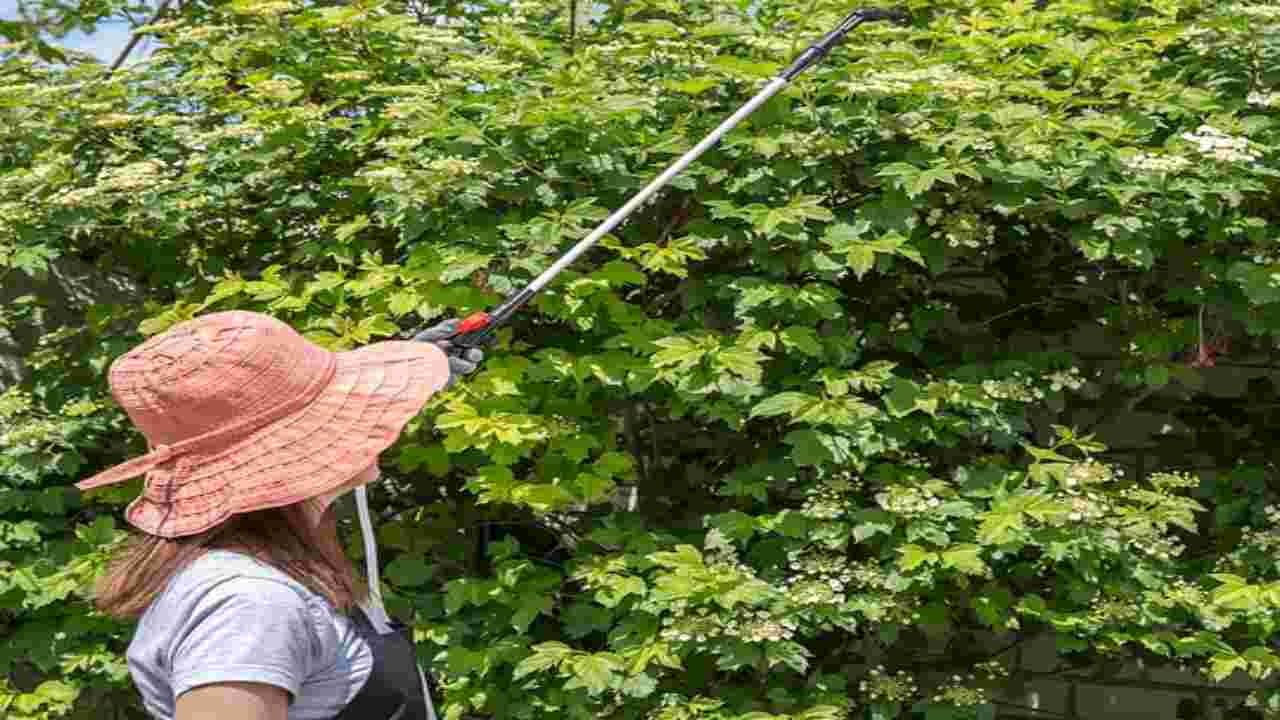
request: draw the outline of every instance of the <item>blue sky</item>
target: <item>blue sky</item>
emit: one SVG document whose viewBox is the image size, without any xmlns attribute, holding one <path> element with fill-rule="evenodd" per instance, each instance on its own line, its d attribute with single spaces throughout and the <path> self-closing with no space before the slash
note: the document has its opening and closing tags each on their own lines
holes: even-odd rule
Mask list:
<svg viewBox="0 0 1280 720">
<path fill-rule="evenodd" d="M 123 22 L 100 26 L 96 32 L 89 36 L 79 33 L 71 35 L 61 41 L 61 45 L 91 53 L 106 63 L 112 62 L 127 43 L 130 35 L 127 25 Z M 15 19 L 17 15 L 17 0 L 0 0 L 0 19 Z M 155 43 L 145 38 L 130 55 L 130 61 L 146 56 L 150 45 Z"/>
</svg>

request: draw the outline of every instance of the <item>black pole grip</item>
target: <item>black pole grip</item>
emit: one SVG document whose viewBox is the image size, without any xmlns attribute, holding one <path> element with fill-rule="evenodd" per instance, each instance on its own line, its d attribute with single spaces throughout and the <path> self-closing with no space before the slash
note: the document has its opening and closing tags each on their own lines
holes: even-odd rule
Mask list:
<svg viewBox="0 0 1280 720">
<path fill-rule="evenodd" d="M 490 344 L 494 339 L 494 332 L 508 321 L 512 315 L 529 301 L 537 293 L 531 286 L 527 286 L 507 297 L 501 305 L 486 314 L 487 321 L 483 326 L 471 331 L 461 332 L 449 338 L 450 342 L 459 347 L 468 348 L 478 348 Z"/>
</svg>

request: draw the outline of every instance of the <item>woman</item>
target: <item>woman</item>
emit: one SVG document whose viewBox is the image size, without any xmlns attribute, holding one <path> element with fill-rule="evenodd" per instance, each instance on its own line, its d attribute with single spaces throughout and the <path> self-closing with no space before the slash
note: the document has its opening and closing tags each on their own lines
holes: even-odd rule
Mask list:
<svg viewBox="0 0 1280 720">
<path fill-rule="evenodd" d="M 141 531 L 117 554 L 98 586 L 97 605 L 114 616 L 140 619 L 128 653 L 129 669 L 150 714 L 161 720 L 430 720 L 435 713 L 407 631 L 386 616 L 379 591 L 376 552 L 363 486 L 378 477 L 378 458 L 434 393 L 477 367 L 483 356 L 476 349 L 462 352 L 447 341 L 456 322 L 441 323 L 409 341 L 381 342 L 352 352 L 332 353 L 306 340 L 287 325 L 262 314 L 236 311 L 208 315 L 181 324 L 130 351 L 114 363 L 108 375 L 113 396 L 148 440 L 150 452 L 77 484 L 83 491 L 145 475 L 143 492 L 126 510 L 127 521 Z M 354 488 L 367 552 L 368 590 L 364 592 L 339 543 L 332 503 Z"/>
</svg>

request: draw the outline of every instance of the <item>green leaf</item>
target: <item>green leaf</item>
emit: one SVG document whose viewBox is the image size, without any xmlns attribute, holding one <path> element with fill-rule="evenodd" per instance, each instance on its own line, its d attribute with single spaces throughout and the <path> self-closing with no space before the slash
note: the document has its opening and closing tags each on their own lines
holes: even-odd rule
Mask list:
<svg viewBox="0 0 1280 720">
<path fill-rule="evenodd" d="M 734 374 L 753 384 L 760 382 L 763 375 L 762 362 L 767 359 L 764 354 L 755 349 L 744 347 L 729 347 L 718 351 L 714 356 L 714 363 L 717 368 Z"/>
<path fill-rule="evenodd" d="M 796 416 L 818 401 L 815 397 L 797 392 L 783 392 L 767 398 L 754 406 L 751 411 L 750 417 L 772 417 L 787 414 Z"/>
<path fill-rule="evenodd" d="M 848 248 L 846 263 L 860 281 L 875 265 L 875 252 L 871 247 L 864 245 L 861 245 Z"/>
<path fill-rule="evenodd" d="M 988 568 L 981 558 L 981 547 L 974 544 L 962 544 L 941 552 L 941 562 L 944 567 L 956 569 L 967 574 L 978 575 L 983 575 Z"/>
<path fill-rule="evenodd" d="M 864 509 L 856 512 L 853 517 L 853 536 L 856 542 L 862 542 L 878 534 L 889 534 L 893 533 L 894 523 L 893 516 L 883 510 L 875 509 Z"/>
<path fill-rule="evenodd" d="M 1261 588 L 1251 585 L 1243 578 L 1229 574 L 1211 574 L 1211 576 L 1223 584 L 1212 592 L 1211 597 L 1213 603 L 1222 607 L 1231 609 L 1248 610 L 1258 608 L 1262 599 L 1262 593 Z"/>
<path fill-rule="evenodd" d="M 589 472 L 578 473 L 575 482 L 575 488 L 580 498 L 587 503 L 597 503 L 608 499 L 616 486 L 614 480 Z"/>
<path fill-rule="evenodd" d="M 18 247 L 9 258 L 9 266 L 22 271 L 29 276 L 35 277 L 48 272 L 50 262 L 60 254 L 53 248 L 43 244 Z"/>
<path fill-rule="evenodd" d="M 913 382 L 898 377 L 889 382 L 890 392 L 884 396 L 886 407 L 892 417 L 899 418 L 918 410 L 917 401 L 920 396 L 919 387 Z"/>
<path fill-rule="evenodd" d="M 565 689 L 586 688 L 591 695 L 597 695 L 621 683 L 617 675 L 623 671 L 623 663 L 610 653 L 597 653 L 589 655 L 581 655 L 571 659 L 570 664 L 572 677 L 565 685 Z"/>
<path fill-rule="evenodd" d="M 696 95 L 702 94 L 706 91 L 719 86 L 719 82 L 712 78 L 693 78 L 688 80 L 678 81 L 670 81 L 664 84 L 667 88 L 683 94 Z"/>
<path fill-rule="evenodd" d="M 981 516 L 978 532 L 979 543 L 983 545 L 998 545 L 1011 541 L 1015 536 L 1015 532 L 1025 527 L 1021 510 L 994 509 Z"/>
<path fill-rule="evenodd" d="M 794 431 L 784 437 L 784 442 L 793 447 L 791 457 L 796 464 L 806 466 L 841 465 L 851 461 L 854 457 L 852 442 L 841 436 L 807 429 Z"/>
<path fill-rule="evenodd" d="M 813 357 L 820 357 L 822 353 L 822 347 L 816 331 L 807 327 L 792 327 L 783 331 L 779 336 L 786 347 L 800 350 L 803 354 Z"/>
<path fill-rule="evenodd" d="M 638 577 L 610 575 L 604 586 L 596 591 L 595 597 L 600 604 L 608 608 L 617 607 L 627 597 L 633 595 L 642 599 L 647 593 L 647 588 L 644 580 Z"/>
<path fill-rule="evenodd" d="M 468 252 L 455 254 L 448 256 L 445 261 L 446 267 L 440 272 L 440 282 L 448 284 L 467 278 L 477 271 L 488 267 L 492 260 L 492 255 Z"/>
<path fill-rule="evenodd" d="M 403 290 L 393 294 L 388 301 L 388 308 L 393 315 L 397 317 L 403 316 L 415 310 L 421 300 L 417 294 L 408 290 Z"/>
<path fill-rule="evenodd" d="M 426 583 L 434 576 L 434 570 L 421 555 L 403 554 L 387 565 L 385 573 L 389 581 L 396 585 L 403 587 L 417 587 Z"/>
<path fill-rule="evenodd" d="M 358 234 L 370 225 L 370 218 L 366 215 L 359 215 L 352 220 L 338 227 L 334 232 L 334 236 L 337 241 L 344 244 L 350 241 Z"/>
<path fill-rule="evenodd" d="M 907 544 L 896 549 L 899 554 L 898 563 L 898 567 L 905 572 L 910 572 L 926 562 L 933 563 L 938 561 L 938 555 L 918 545 L 912 544 Z"/>
<path fill-rule="evenodd" d="M 550 614 L 554 606 L 554 600 L 549 596 L 537 593 L 522 593 L 517 600 L 517 608 L 511 619 L 511 627 L 518 633 L 527 633 L 532 622 L 541 614 Z"/>
<path fill-rule="evenodd" d="M 102 546 L 111 544 L 114 540 L 116 535 L 115 521 L 112 517 L 106 515 L 97 517 L 91 524 L 77 526 L 76 537 L 91 546 Z"/>
<path fill-rule="evenodd" d="M 927 703 L 924 708 L 924 720 L 959 720 L 962 716 L 958 714 L 960 709 L 955 706 L 936 703 Z"/>
<path fill-rule="evenodd" d="M 421 468 L 425 467 L 430 474 L 437 477 L 442 477 L 449 471 L 450 465 L 449 454 L 442 445 L 432 445 L 428 446 L 416 445 L 403 445 L 397 460 L 397 465 L 401 471 L 412 472 Z"/>
<path fill-rule="evenodd" d="M 802 645 L 789 641 L 781 641 L 779 642 L 770 642 L 766 648 L 766 658 L 769 666 L 771 667 L 781 664 L 785 665 L 800 674 L 804 674 L 809 666 L 808 658 L 810 654 Z"/>
<path fill-rule="evenodd" d="M 673 366 L 678 370 L 687 370 L 699 364 L 703 358 L 716 347 L 701 338 L 679 337 L 666 337 L 653 342 L 662 349 L 651 357 L 652 366 L 660 368 Z"/>
<path fill-rule="evenodd" d="M 563 662 L 574 655 L 574 651 L 568 646 L 558 642 L 544 642 L 533 647 L 533 654 L 518 663 L 513 674 L 514 680 L 519 680 L 531 674 L 558 667 Z"/>
<path fill-rule="evenodd" d="M 1147 385 L 1157 388 L 1163 387 L 1169 383 L 1170 377 L 1169 367 L 1165 365 L 1152 365 L 1147 367 L 1144 374 L 1144 378 Z"/>
<path fill-rule="evenodd" d="M 873 703 L 868 708 L 870 720 L 897 720 L 901 712 L 901 703 Z"/>
<path fill-rule="evenodd" d="M 658 689 L 658 684 L 656 680 L 645 672 L 640 674 L 629 676 L 623 681 L 620 687 L 622 693 L 626 696 L 636 698 L 644 698 L 653 694 Z"/>
</svg>

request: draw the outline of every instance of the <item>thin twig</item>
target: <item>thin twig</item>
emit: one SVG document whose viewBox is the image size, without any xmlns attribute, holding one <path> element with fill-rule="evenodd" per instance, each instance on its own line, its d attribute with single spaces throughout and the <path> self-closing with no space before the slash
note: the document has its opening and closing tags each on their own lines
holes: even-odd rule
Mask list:
<svg viewBox="0 0 1280 720">
<path fill-rule="evenodd" d="M 107 71 L 108 76 L 118 69 L 129 55 L 140 40 L 142 36 L 135 30 L 131 35 L 130 39 L 119 55 Z M 162 0 L 151 20 L 147 24 L 149 25 L 157 22 L 160 18 L 167 10 L 173 0 Z"/>
</svg>

